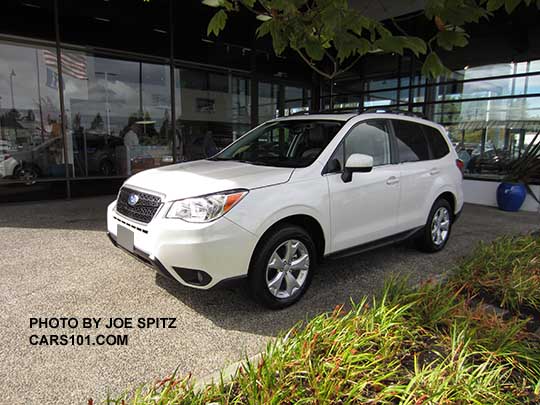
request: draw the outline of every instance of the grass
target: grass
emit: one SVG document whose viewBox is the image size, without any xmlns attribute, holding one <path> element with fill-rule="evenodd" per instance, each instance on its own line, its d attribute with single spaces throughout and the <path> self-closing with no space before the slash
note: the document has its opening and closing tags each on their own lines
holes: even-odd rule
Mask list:
<svg viewBox="0 0 540 405">
<path fill-rule="evenodd" d="M 207 385 L 203 390 L 194 390 L 192 379 L 173 376 L 154 384 L 149 384 L 106 402 L 118 404 L 399 404 L 509 404 L 540 403 L 540 340 L 526 329 L 528 320 L 518 316 L 502 317 L 474 299 L 480 293 L 494 297 L 505 307 L 517 310 L 523 305 L 529 308 L 538 308 L 538 290 L 525 284 L 536 281 L 540 253 L 538 237 L 502 238 L 490 245 L 482 245 L 461 265 L 448 283 L 442 284 L 427 283 L 416 289 L 410 289 L 405 281 L 399 279 L 389 280 L 379 298 L 361 300 L 345 312 L 340 306 L 332 312 L 320 315 L 305 324 L 300 324 L 269 345 L 258 363 L 246 362 L 231 381 Z"/>
<path fill-rule="evenodd" d="M 454 282 L 462 284 L 468 292 L 474 295 L 484 295 L 492 298 L 502 307 L 515 312 L 522 310 L 540 311 L 540 238 L 532 236 L 524 237 L 503 237 L 490 244 L 481 244 L 469 258 L 462 263 L 454 278 Z"/>
</svg>

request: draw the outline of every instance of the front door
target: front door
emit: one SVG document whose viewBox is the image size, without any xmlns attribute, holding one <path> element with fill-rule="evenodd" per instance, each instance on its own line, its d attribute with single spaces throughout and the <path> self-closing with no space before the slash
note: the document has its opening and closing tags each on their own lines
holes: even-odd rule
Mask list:
<svg viewBox="0 0 540 405">
<path fill-rule="evenodd" d="M 351 154 L 360 153 L 372 156 L 374 163 L 373 171 L 366 173 L 354 173 L 351 182 L 345 183 L 341 177 L 341 173 L 331 173 L 326 175 L 329 189 L 332 226 L 333 252 L 339 251 L 389 236 L 395 233 L 398 212 L 400 192 L 400 166 L 392 163 L 390 144 L 390 131 L 386 120 L 370 120 L 361 122 L 352 128 L 332 157 L 338 161 L 342 169 L 347 159 Z"/>
</svg>

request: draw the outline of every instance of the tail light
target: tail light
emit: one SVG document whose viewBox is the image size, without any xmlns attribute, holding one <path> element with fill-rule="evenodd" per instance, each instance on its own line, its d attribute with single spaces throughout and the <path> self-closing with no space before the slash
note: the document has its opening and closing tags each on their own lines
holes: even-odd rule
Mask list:
<svg viewBox="0 0 540 405">
<path fill-rule="evenodd" d="M 459 159 L 456 159 L 456 165 L 460 171 L 463 176 L 464 173 L 465 165 L 463 161 Z"/>
</svg>

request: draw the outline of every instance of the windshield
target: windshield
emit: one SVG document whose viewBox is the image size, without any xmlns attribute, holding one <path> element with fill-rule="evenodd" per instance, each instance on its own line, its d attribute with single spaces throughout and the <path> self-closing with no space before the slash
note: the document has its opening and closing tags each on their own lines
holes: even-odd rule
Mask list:
<svg viewBox="0 0 540 405">
<path fill-rule="evenodd" d="M 284 167 L 306 167 L 313 163 L 343 125 L 341 121 L 323 120 L 287 120 L 268 123 L 258 128 L 249 133 L 212 158 L 210 160 L 231 160 L 254 164 Z"/>
</svg>

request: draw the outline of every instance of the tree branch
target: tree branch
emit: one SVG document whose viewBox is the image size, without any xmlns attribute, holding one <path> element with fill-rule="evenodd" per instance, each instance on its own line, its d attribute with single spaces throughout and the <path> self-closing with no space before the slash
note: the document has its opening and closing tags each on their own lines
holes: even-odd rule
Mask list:
<svg viewBox="0 0 540 405">
<path fill-rule="evenodd" d="M 315 71 L 322 76 L 327 78 L 332 80 L 333 76 L 331 76 L 314 65 L 300 50 L 295 48 L 294 50 L 295 50 L 304 61 L 307 64 Z"/>
<path fill-rule="evenodd" d="M 361 59 L 363 55 L 358 55 L 349 65 L 338 72 L 336 73 L 334 77 L 338 77 L 337 76 L 347 72 L 348 71 Z"/>
</svg>

